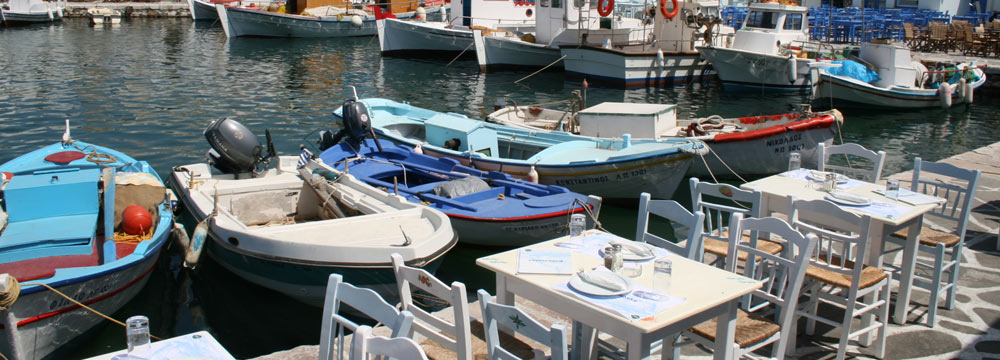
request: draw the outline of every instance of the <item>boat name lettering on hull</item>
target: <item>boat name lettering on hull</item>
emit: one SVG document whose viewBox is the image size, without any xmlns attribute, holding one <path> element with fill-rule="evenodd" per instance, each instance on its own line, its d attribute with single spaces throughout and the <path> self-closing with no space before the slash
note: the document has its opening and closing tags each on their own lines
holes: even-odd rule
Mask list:
<svg viewBox="0 0 1000 360">
<path fill-rule="evenodd" d="M 621 180 L 644 175 L 648 172 L 646 168 L 640 168 L 638 169 L 630 170 L 617 174 L 616 180 Z"/>
<path fill-rule="evenodd" d="M 559 226 L 562 225 L 558 222 L 552 222 L 548 223 L 531 225 L 523 225 L 505 226 L 501 228 L 506 231 L 521 233 L 529 233 L 547 230 L 550 229 L 555 229 L 558 231 L 553 231 L 553 233 L 558 233 L 565 232 L 566 225 Z M 561 227 L 563 230 L 561 231 L 557 230 Z"/>
<path fill-rule="evenodd" d="M 766 146 L 772 149 L 774 153 L 780 153 L 804 150 L 805 146 L 802 142 L 802 133 L 796 133 L 788 136 L 784 136 L 773 139 L 766 140 Z"/>
<path fill-rule="evenodd" d="M 556 180 L 555 185 L 565 186 L 582 185 L 601 183 L 609 181 L 608 176 L 600 176 L 598 177 L 579 178 L 575 178 L 560 180 Z"/>
<path fill-rule="evenodd" d="M 86 289 L 82 289 L 75 294 L 72 298 L 81 301 L 86 301 L 106 294 L 110 289 L 110 285 L 106 284 L 97 288 Z M 60 298 L 52 301 L 49 306 L 49 310 L 51 311 L 75 304 L 74 303 L 64 298 Z"/>
</svg>

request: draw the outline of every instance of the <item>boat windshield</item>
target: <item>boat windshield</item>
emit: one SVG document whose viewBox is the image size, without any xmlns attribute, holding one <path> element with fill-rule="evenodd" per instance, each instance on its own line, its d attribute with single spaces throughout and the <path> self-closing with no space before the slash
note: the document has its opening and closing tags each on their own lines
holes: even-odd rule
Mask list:
<svg viewBox="0 0 1000 360">
<path fill-rule="evenodd" d="M 802 30 L 803 14 L 797 13 L 788 13 L 784 22 L 783 27 L 784 30 Z"/>
<path fill-rule="evenodd" d="M 779 18 L 778 13 L 770 11 L 752 11 L 748 14 L 745 26 L 747 27 L 765 29 L 776 29 Z"/>
</svg>

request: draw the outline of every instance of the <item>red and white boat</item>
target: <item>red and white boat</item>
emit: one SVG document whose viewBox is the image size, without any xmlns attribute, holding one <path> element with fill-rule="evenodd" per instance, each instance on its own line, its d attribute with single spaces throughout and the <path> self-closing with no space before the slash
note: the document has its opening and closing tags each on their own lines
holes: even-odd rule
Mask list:
<svg viewBox="0 0 1000 360">
<path fill-rule="evenodd" d="M 675 104 L 641 104 L 606 102 L 578 111 L 562 111 L 529 106 L 513 106 L 500 109 L 489 115 L 488 121 L 515 127 L 570 133 L 585 137 L 628 137 L 634 139 L 658 139 L 689 138 L 703 141 L 711 150 L 695 159 L 688 171 L 688 176 L 726 178 L 767 175 L 786 170 L 790 152 L 801 153 L 802 166 L 807 167 L 816 165 L 816 148 L 819 143 L 831 144 L 833 138 L 843 122 L 843 115 L 837 110 L 816 112 L 806 109 L 798 113 L 728 118 L 717 115 L 699 119 L 676 119 Z"/>
</svg>

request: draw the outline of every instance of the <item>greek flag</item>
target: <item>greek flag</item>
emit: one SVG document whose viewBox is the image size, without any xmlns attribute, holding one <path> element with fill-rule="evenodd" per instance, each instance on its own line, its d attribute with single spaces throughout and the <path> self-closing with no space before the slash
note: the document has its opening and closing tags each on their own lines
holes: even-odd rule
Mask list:
<svg viewBox="0 0 1000 360">
<path fill-rule="evenodd" d="M 308 162 L 312 160 L 313 155 L 308 149 L 303 147 L 297 164 L 299 169 L 300 168 L 305 167 Z"/>
</svg>

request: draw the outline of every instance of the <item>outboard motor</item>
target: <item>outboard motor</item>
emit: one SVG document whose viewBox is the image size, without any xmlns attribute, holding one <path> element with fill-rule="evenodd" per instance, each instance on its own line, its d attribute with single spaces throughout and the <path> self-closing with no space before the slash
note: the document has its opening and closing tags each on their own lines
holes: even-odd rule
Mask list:
<svg viewBox="0 0 1000 360">
<path fill-rule="evenodd" d="M 345 102 L 342 108 L 341 119 L 344 127 L 335 134 L 331 136 L 328 131 L 321 131 L 319 143 L 321 151 L 333 146 L 340 142 L 346 136 L 349 145 L 356 149 L 360 149 L 360 145 L 363 140 L 370 135 L 374 137 L 374 133 L 372 129 L 370 114 L 367 107 L 364 103 L 351 98 Z M 382 150 L 381 145 L 376 141 L 376 145 L 381 152 Z"/>
<path fill-rule="evenodd" d="M 269 130 L 266 131 L 268 155 L 263 155 L 263 146 L 252 132 L 242 124 L 234 120 L 227 118 L 212 121 L 204 131 L 204 135 L 212 148 L 208 152 L 209 162 L 216 168 L 224 173 L 231 174 L 250 173 L 257 176 L 269 162 L 275 153 Z"/>
</svg>

